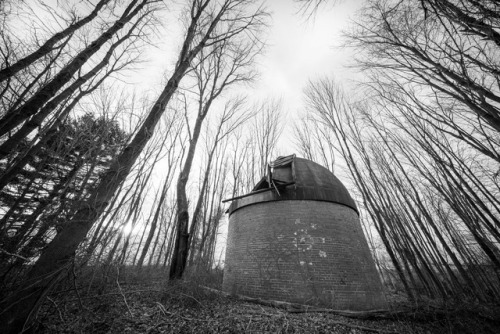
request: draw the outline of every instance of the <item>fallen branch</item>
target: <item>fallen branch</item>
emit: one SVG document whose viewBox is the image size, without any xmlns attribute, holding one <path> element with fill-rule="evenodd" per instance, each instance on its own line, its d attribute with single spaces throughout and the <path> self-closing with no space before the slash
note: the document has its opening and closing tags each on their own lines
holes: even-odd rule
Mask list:
<svg viewBox="0 0 500 334">
<path fill-rule="evenodd" d="M 382 316 L 383 318 L 384 313 L 392 313 L 387 310 L 363 311 L 354 311 L 336 310 L 324 308 L 319 308 L 307 305 L 273 300 L 266 300 L 258 298 L 254 298 L 241 295 L 232 295 L 222 291 L 207 287 L 201 286 L 207 290 L 228 297 L 234 297 L 242 301 L 246 301 L 256 303 L 267 306 L 275 307 L 283 309 L 291 313 L 308 313 L 315 312 L 330 313 L 346 317 L 360 319 L 365 319 L 371 317 L 377 317 Z M 391 334 L 396 332 L 389 331 L 358 325 L 340 321 L 331 321 L 331 323 L 370 332 Z"/>
<path fill-rule="evenodd" d="M 49 297 L 46 298 L 54 305 L 54 306 L 58 313 L 60 321 L 63 322 L 64 322 L 64 320 L 61 312 L 57 304 L 54 300 Z"/>
<path fill-rule="evenodd" d="M 202 307 L 204 307 L 201 302 L 200 302 L 195 298 L 192 296 L 182 293 L 179 294 L 186 297 L 187 297 L 194 300 L 196 302 Z"/>
<path fill-rule="evenodd" d="M 397 334 L 397 332 L 388 331 L 374 328 L 363 326 L 353 324 L 339 321 L 331 321 L 330 319 L 329 323 L 337 324 L 338 325 L 347 327 L 361 330 L 371 332 L 381 333 L 388 334 Z"/>
<path fill-rule="evenodd" d="M 359 319 L 380 318 L 388 318 L 400 313 L 387 310 L 358 311 L 338 310 L 323 308 L 302 304 L 287 302 L 284 301 L 268 300 L 240 295 L 227 293 L 219 290 L 203 286 L 204 289 L 227 297 L 233 297 L 239 300 L 251 302 L 273 307 L 284 309 L 291 313 L 310 313 L 315 312 L 326 313 L 330 313 L 347 317 Z"/>
<path fill-rule="evenodd" d="M 188 317 L 178 314 L 178 312 L 174 313 L 167 311 L 166 309 L 161 303 L 157 302 L 155 304 L 159 307 L 160 311 L 166 316 L 166 315 L 170 315 L 172 317 L 177 316 L 188 321 L 196 321 L 209 322 L 212 320 L 208 320 L 193 318 Z"/>
<path fill-rule="evenodd" d="M 15 257 L 24 261 L 28 262 L 29 260 L 29 259 L 20 255 L 13 253 L 11 253 L 5 250 L 0 248 L 0 252 L 10 256 Z"/>
<path fill-rule="evenodd" d="M 143 290 L 126 291 L 118 292 L 114 292 L 89 296 L 83 296 L 82 295 L 81 300 L 93 299 L 94 298 L 99 298 L 116 295 L 128 295 L 136 293 L 159 292 L 163 292 L 163 290 L 161 289 L 141 289 Z M 70 299 L 65 299 L 62 301 L 67 302 L 78 301 L 78 298 L 74 298 Z"/>
<path fill-rule="evenodd" d="M 125 295 L 124 295 L 119 282 L 119 270 L 117 267 L 117 275 L 116 282 L 120 293 L 123 299 L 128 311 L 133 318 L 133 314 L 129 306 L 126 298 Z"/>
<path fill-rule="evenodd" d="M 85 309 L 85 308 L 82 302 L 80 293 L 79 293 L 77 284 L 76 279 L 75 265 L 75 261 L 73 260 L 72 270 L 73 280 L 74 290 L 77 296 L 79 304 L 82 310 Z"/>
</svg>

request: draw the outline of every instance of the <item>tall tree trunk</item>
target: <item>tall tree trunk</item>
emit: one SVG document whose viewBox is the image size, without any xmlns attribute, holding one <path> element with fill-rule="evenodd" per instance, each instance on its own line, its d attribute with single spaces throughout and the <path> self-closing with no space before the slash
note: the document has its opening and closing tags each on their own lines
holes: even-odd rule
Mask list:
<svg viewBox="0 0 500 334">
<path fill-rule="evenodd" d="M 194 126 L 191 141 L 190 139 L 189 147 L 185 162 L 177 183 L 177 229 L 169 276 L 170 279 L 180 279 L 186 266 L 187 259 L 189 248 L 189 235 L 188 231 L 189 219 L 189 205 L 186 191 L 186 187 L 192 167 L 198 140 L 201 133 L 201 127 L 207 112 L 202 112 L 199 113 Z M 208 111 L 208 104 L 206 109 Z"/>
</svg>

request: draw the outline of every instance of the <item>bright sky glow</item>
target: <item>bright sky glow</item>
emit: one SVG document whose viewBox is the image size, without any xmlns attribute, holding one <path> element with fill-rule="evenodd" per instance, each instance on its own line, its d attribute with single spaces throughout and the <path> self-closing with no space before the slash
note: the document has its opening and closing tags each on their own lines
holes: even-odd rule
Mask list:
<svg viewBox="0 0 500 334">
<path fill-rule="evenodd" d="M 268 97 L 282 97 L 287 124 L 280 145 L 280 154 L 292 154 L 297 152 L 289 144 L 292 140 L 291 131 L 293 121 L 297 119 L 303 108 L 303 90 L 308 81 L 324 76 L 332 76 L 341 82 L 349 81 L 353 76 L 352 70 L 344 68 L 352 58 L 352 50 L 341 48 L 342 42 L 342 30 L 347 28 L 351 18 L 360 7 L 364 0 L 348 0 L 334 6 L 325 5 L 309 20 L 298 13 L 299 8 L 297 4 L 291 0 L 273 0 L 266 3 L 272 14 L 272 24 L 269 32 L 267 53 L 262 57 L 260 70 L 261 76 L 255 87 L 257 99 Z"/>
<path fill-rule="evenodd" d="M 140 228 L 134 228 L 134 226 L 130 223 L 126 223 L 122 228 L 122 232 L 124 236 L 126 236 L 132 233 L 137 233 Z"/>
<path fill-rule="evenodd" d="M 261 74 L 261 79 L 256 88 L 264 92 L 281 96 L 289 106 L 300 105 L 302 90 L 307 81 L 316 77 L 332 74 L 338 77 L 346 76 L 346 72 L 343 68 L 351 57 L 349 50 L 341 49 L 341 31 L 347 27 L 350 18 L 361 4 L 362 0 L 350 0 L 332 7 L 326 5 L 312 18 L 308 20 L 299 14 L 297 4 L 290 0 L 275 0 L 267 2 L 268 7 L 272 12 L 272 23 L 268 40 L 269 47 L 262 61 Z"/>
</svg>

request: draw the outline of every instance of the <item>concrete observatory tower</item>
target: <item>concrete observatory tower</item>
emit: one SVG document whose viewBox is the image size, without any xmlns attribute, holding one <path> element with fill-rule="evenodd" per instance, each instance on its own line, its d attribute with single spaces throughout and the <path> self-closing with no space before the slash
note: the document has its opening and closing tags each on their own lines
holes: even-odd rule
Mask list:
<svg viewBox="0 0 500 334">
<path fill-rule="evenodd" d="M 361 227 L 356 205 L 343 184 L 327 169 L 314 162 L 293 156 L 279 158 L 270 164 L 268 175 L 261 180 L 249 194 L 234 198 L 229 209 L 229 226 L 223 285 L 225 292 L 272 300 L 278 300 L 346 310 L 362 310 L 381 309 L 387 306 L 382 286 Z"/>
</svg>

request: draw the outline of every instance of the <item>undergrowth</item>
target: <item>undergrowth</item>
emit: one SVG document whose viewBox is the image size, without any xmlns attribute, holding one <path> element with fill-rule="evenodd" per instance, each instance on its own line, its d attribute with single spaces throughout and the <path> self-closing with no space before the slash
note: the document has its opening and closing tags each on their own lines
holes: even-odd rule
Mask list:
<svg viewBox="0 0 500 334">
<path fill-rule="evenodd" d="M 388 296 L 395 312 L 384 317 L 361 319 L 348 318 L 330 313 L 291 313 L 281 309 L 248 302 L 225 296 L 211 289 L 220 289 L 222 282 L 222 270 L 192 270 L 187 272 L 184 279 L 171 282 L 167 280 L 168 272 L 145 268 L 141 270 L 123 267 L 95 268 L 93 273 L 88 268 L 80 273 L 72 283 L 70 279 L 49 297 L 38 317 L 36 332 L 41 333 L 248 333 L 398 333 L 500 333 L 499 307 L 465 300 L 461 303 L 454 301 L 440 302 L 428 300 L 419 300 L 418 304 L 411 304 L 400 294 L 392 294 Z"/>
</svg>

